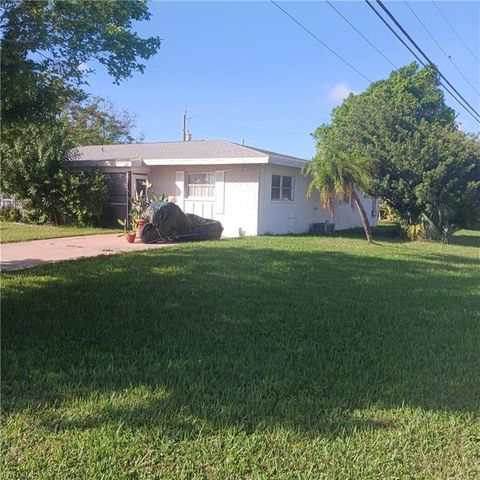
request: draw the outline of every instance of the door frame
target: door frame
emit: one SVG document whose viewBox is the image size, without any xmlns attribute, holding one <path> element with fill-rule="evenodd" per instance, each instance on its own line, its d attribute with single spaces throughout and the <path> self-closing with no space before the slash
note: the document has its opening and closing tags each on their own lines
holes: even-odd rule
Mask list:
<svg viewBox="0 0 480 480">
<path fill-rule="evenodd" d="M 131 178 L 130 187 L 131 197 L 134 197 L 136 192 L 136 181 L 139 180 L 148 180 L 148 174 L 146 173 L 140 173 L 132 172 L 131 174 Z M 148 199 L 148 197 L 147 192 L 145 192 L 147 196 Z"/>
</svg>

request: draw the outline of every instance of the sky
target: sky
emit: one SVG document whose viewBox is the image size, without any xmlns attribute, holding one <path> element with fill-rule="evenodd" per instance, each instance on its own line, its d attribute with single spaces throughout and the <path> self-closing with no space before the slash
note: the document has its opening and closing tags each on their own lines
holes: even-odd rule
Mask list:
<svg viewBox="0 0 480 480">
<path fill-rule="evenodd" d="M 138 73 L 116 86 L 101 65 L 88 64 L 96 71 L 88 77 L 90 93 L 108 98 L 120 109 L 125 109 L 137 115 L 137 134 L 143 134 L 145 142 L 182 140 L 182 115 L 187 109 L 192 140 L 223 139 L 309 159 L 315 154 L 315 144 L 311 134 L 318 126 L 329 121 L 331 111 L 350 92 L 359 93 L 366 89 L 370 82 L 345 64 L 303 30 L 269 1 L 245 2 L 172 2 L 154 1 L 149 4 L 152 15 L 151 21 L 134 24 L 134 28 L 142 36 L 158 35 L 163 41 L 158 53 L 147 62 L 144 74 Z M 281 6 L 371 81 L 387 78 L 393 67 L 323 0 L 312 2 L 278 2 Z M 408 3 L 458 68 L 476 89 L 480 91 L 480 65 L 452 31 L 431 1 L 409 1 Z M 363 1 L 353 2 L 335 1 L 334 5 L 398 68 L 415 59 L 381 22 Z M 405 2 L 384 2 L 405 28 L 448 79 L 476 109 L 480 112 L 480 97 L 462 77 L 408 8 Z M 476 57 L 480 59 L 480 2 L 437 1 L 438 6 Z M 461 128 L 471 132 L 480 130 L 479 124 L 446 93 L 446 102 L 457 111 Z"/>
</svg>

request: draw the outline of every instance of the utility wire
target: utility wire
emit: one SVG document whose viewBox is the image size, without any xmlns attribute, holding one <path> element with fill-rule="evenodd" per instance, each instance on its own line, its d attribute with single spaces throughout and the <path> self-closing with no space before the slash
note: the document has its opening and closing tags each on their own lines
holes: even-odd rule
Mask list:
<svg viewBox="0 0 480 480">
<path fill-rule="evenodd" d="M 449 26 L 453 32 L 461 42 L 464 46 L 476 60 L 480 63 L 480 60 L 468 46 L 457 32 L 446 16 L 443 13 L 440 9 L 436 2 L 432 0 L 432 2 L 438 11 L 445 21 Z"/>
<path fill-rule="evenodd" d="M 428 64 L 432 66 L 439 74 L 451 87 L 463 101 L 463 102 L 445 85 L 441 81 L 439 82 L 444 88 L 476 121 L 480 123 L 480 116 L 478 113 L 448 81 L 438 69 L 415 43 L 408 34 L 406 31 L 404 33 L 422 54 L 427 60 Z M 332 49 L 321 40 L 300 22 L 291 15 L 273 0 L 270 0 L 273 4 L 300 27 L 321 44 L 344 63 L 369 82 L 371 83 L 371 80 Z M 401 37 L 396 32 L 373 6 L 368 0 L 365 0 L 369 6 L 383 22 L 419 62 L 423 66 L 427 66 Z M 404 31 L 403 27 L 400 26 L 401 30 Z M 376 0 L 380 4 L 380 0 Z"/>
<path fill-rule="evenodd" d="M 419 57 L 401 37 L 390 25 L 374 7 L 369 0 L 365 0 L 368 5 L 380 19 L 388 28 L 412 54 L 419 62 L 422 66 L 426 66 L 425 62 Z M 473 107 L 468 108 L 465 104 L 469 105 L 467 101 L 463 102 L 445 85 L 440 81 L 440 83 L 449 94 L 478 122 L 480 122 L 480 117 Z M 437 71 L 438 71 L 437 67 L 428 59 L 427 62 Z M 462 99 L 461 95 L 459 95 Z"/>
<path fill-rule="evenodd" d="M 403 39 L 390 25 L 375 8 L 370 2 L 369 0 L 365 0 L 368 5 L 379 18 L 387 27 L 397 38 L 410 52 L 418 61 L 422 66 L 427 66 L 424 62 L 410 47 Z M 445 89 L 468 113 L 474 117 L 474 119 L 478 121 L 476 117 L 472 114 L 466 105 L 453 94 L 451 90 L 449 90 L 446 86 L 442 84 Z"/>
<path fill-rule="evenodd" d="M 378 17 L 387 27 L 399 40 L 410 52 L 419 62 L 422 66 L 425 66 L 425 63 L 423 61 L 410 47 L 398 34 L 391 26 L 382 16 L 375 8 L 370 2 L 369 0 L 365 0 L 367 4 L 373 11 Z"/>
<path fill-rule="evenodd" d="M 470 108 L 478 118 L 480 122 L 480 114 L 471 105 L 451 83 L 442 73 L 434 63 L 430 59 L 403 27 L 400 23 L 396 18 L 384 4 L 381 0 L 376 0 L 378 5 L 380 6 L 395 24 L 414 46 L 431 66 L 437 71 L 440 76 L 456 93 Z"/>
<path fill-rule="evenodd" d="M 450 55 L 446 52 L 423 22 L 418 16 L 406 0 L 403 0 L 405 4 L 422 26 L 438 47 L 452 64 L 457 71 L 472 88 L 476 93 L 480 95 L 480 93 L 472 83 L 468 79 L 458 67 L 452 59 Z"/>
<path fill-rule="evenodd" d="M 270 0 L 272 4 L 276 6 L 279 9 L 294 22 L 328 50 L 339 59 L 348 66 L 370 83 L 373 82 L 356 68 L 326 44 L 299 21 L 292 16 L 277 3 L 273 0 Z"/>
<path fill-rule="evenodd" d="M 395 68 L 397 68 L 397 66 L 372 43 L 362 32 L 355 27 L 355 25 L 348 20 L 330 1 L 326 0 L 325 0 L 328 5 L 339 15 L 362 37 L 370 46 L 374 49 L 391 65 Z"/>
</svg>

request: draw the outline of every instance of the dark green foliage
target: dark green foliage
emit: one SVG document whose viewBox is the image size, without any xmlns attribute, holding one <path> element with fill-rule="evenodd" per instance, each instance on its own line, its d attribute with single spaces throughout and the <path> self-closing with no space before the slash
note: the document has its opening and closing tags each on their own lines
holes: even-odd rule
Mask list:
<svg viewBox="0 0 480 480">
<path fill-rule="evenodd" d="M 2 191 L 22 201 L 27 220 L 54 223 L 74 222 L 82 225 L 96 222 L 101 217 L 106 197 L 106 187 L 100 173 L 72 173 L 65 156 L 70 146 L 88 143 L 132 142 L 133 118 L 125 112 L 118 114 L 110 107 L 94 99 L 85 105 L 86 94 L 81 90 L 89 70 L 88 62 L 93 61 L 104 65 L 116 84 L 138 71 L 142 73 L 145 67 L 142 62 L 155 54 L 161 42 L 158 37 L 141 38 L 133 29 L 133 22 L 146 21 L 150 16 L 146 0 L 127 0 L 119 2 L 114 0 L 93 1 L 77 0 L 3 0 L 0 21 L 0 31 L 2 39 L 1 78 Z M 66 123 L 70 129 L 65 130 L 59 123 Z M 58 121 L 69 105 L 68 113 Z"/>
<path fill-rule="evenodd" d="M 63 199 L 65 222 L 72 223 L 83 226 L 98 225 L 101 223 L 108 201 L 108 189 L 105 177 L 99 169 L 92 169 L 90 170 L 69 172 L 68 179 L 64 186 L 64 195 Z"/>
<path fill-rule="evenodd" d="M 5 222 L 17 222 L 21 221 L 23 217 L 20 209 L 16 207 L 12 206 L 4 206 L 0 207 L 0 221 Z"/>
<path fill-rule="evenodd" d="M 120 2 L 113 0 L 91 1 L 59 0 L 3 0 L 0 27 L 2 35 L 1 74 L 2 102 L 2 126 L 9 127 L 14 123 L 50 120 L 73 98 L 79 99 L 83 95 L 79 87 L 84 83 L 89 61 L 97 61 L 105 67 L 116 83 L 138 71 L 143 72 L 145 66 L 141 61 L 150 58 L 159 49 L 160 41 L 158 37 L 142 38 L 132 30 L 133 22 L 149 20 L 150 15 L 146 1 L 128 0 Z"/>
<path fill-rule="evenodd" d="M 45 124 L 20 127 L 14 136 L 16 139 L 12 146 L 5 144 L 1 145 L 2 161 L 2 170 L 1 185 L 2 191 L 20 201 L 25 212 L 27 220 L 42 223 L 46 222 L 56 224 L 72 222 L 83 225 L 95 223 L 101 216 L 107 202 L 107 186 L 103 175 L 97 171 L 87 172 L 73 171 L 70 161 L 75 153 L 71 148 L 71 143 L 61 125 L 51 125 Z"/>
<path fill-rule="evenodd" d="M 60 223 L 62 218 L 62 201 L 66 162 L 65 156 L 71 145 L 62 128 L 56 125 L 30 125 L 15 129 L 13 145 L 5 144 L 1 145 L 2 165 L 1 190 L 21 202 L 25 210 L 30 212 L 30 217 L 40 222 Z"/>
<path fill-rule="evenodd" d="M 421 215 L 426 215 L 433 223 L 444 222 L 435 226 L 441 230 L 450 222 L 473 226 L 478 220 L 478 209 L 480 194 L 480 145 L 478 140 L 459 131 L 455 123 L 455 112 L 445 104 L 443 94 L 439 87 L 437 73 L 431 68 L 420 69 L 413 63 L 393 72 L 388 79 L 373 83 L 363 94 L 350 96 L 332 112 L 331 128 L 336 142 L 342 150 L 353 157 L 368 158 L 367 172 L 370 178 L 366 185 L 367 193 L 379 197 L 396 211 L 406 225 L 418 223 Z M 316 133 L 317 138 L 322 136 L 323 125 Z M 445 216 L 441 211 L 450 213 Z"/>
</svg>

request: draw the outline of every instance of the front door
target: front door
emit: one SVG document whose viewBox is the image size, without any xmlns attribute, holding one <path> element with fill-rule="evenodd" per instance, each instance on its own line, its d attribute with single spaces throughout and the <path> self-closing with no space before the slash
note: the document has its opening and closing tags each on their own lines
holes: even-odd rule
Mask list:
<svg viewBox="0 0 480 480">
<path fill-rule="evenodd" d="M 147 196 L 147 192 L 145 183 L 148 178 L 147 174 L 142 174 L 134 173 L 132 174 L 132 178 L 131 189 L 132 197 L 135 197 L 136 195 L 141 196 Z"/>
</svg>

